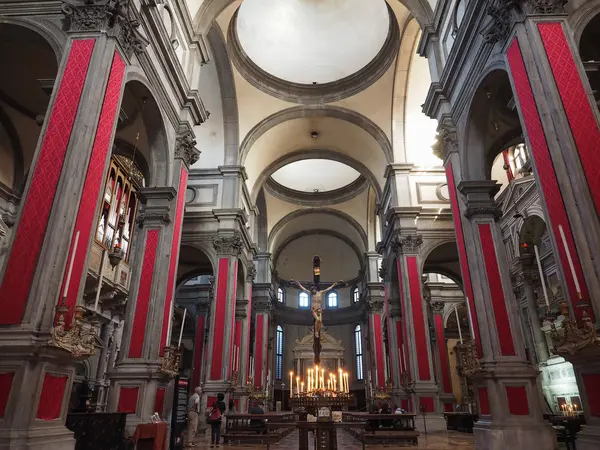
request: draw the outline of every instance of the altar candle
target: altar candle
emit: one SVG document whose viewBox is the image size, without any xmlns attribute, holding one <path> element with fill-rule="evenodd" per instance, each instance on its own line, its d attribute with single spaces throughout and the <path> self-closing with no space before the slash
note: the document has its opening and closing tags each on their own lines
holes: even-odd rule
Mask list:
<svg viewBox="0 0 600 450">
<path fill-rule="evenodd" d="M 300 385 L 300 391 L 301 393 L 304 392 L 304 382 L 302 381 Z"/>
<path fill-rule="evenodd" d="M 300 393 L 300 378 L 298 375 L 296 378 L 296 388 L 298 393 Z"/>
<path fill-rule="evenodd" d="M 289 376 L 290 374 L 290 398 L 294 397 L 293 396 L 293 371 L 290 371 Z"/>
<path fill-rule="evenodd" d="M 460 321 L 457 306 L 455 303 L 455 311 L 457 322 L 457 323 L 459 334 L 460 343 L 462 346 L 463 342 L 462 331 L 460 325 Z"/>
<path fill-rule="evenodd" d="M 336 379 L 335 375 L 332 375 L 333 385 L 333 390 L 336 391 L 337 391 L 337 386 Z"/>
<path fill-rule="evenodd" d="M 178 344 L 178 348 L 182 347 L 181 346 L 182 337 L 185 323 L 186 317 L 187 309 L 184 309 L 184 311 L 181 328 L 179 338 Z"/>
<path fill-rule="evenodd" d="M 466 300 L 466 304 L 468 315 L 470 327 L 471 335 L 472 340 L 475 341 L 475 335 L 474 331 L 473 318 L 471 313 L 470 304 L 468 297 L 466 297 L 465 300 Z"/>
<path fill-rule="evenodd" d="M 348 372 L 344 373 L 344 377 L 346 388 L 346 393 L 349 393 L 349 386 L 348 373 L 346 373 Z"/>
<path fill-rule="evenodd" d="M 80 233 L 80 231 L 77 231 L 74 242 L 70 260 L 69 265 L 69 267 L 65 284 L 65 286 L 63 294 L 63 298 L 67 298 L 68 290 L 71 278 L 74 261 L 75 255 L 77 250 Z"/>
<path fill-rule="evenodd" d="M 341 393 L 344 389 L 343 380 L 343 373 L 341 367 L 339 370 L 340 387 L 340 391 Z"/>
<path fill-rule="evenodd" d="M 570 269 L 574 282 L 576 290 L 580 300 L 581 298 L 581 290 L 579 284 L 578 278 L 577 278 L 573 262 L 570 251 L 568 247 L 566 239 L 562 225 L 559 225 L 559 229 L 561 237 L 565 251 L 568 261 Z"/>
<path fill-rule="evenodd" d="M 321 369 L 321 387 L 323 390 L 325 386 L 324 385 L 324 369 Z"/>
<path fill-rule="evenodd" d="M 402 350 L 403 362 L 405 371 L 408 371 L 408 368 L 406 360 L 406 353 L 404 343 L 402 345 Z"/>
<path fill-rule="evenodd" d="M 375 380 L 374 384 L 375 386 L 379 386 L 378 377 L 378 370 L 376 367 L 375 372 Z"/>
</svg>

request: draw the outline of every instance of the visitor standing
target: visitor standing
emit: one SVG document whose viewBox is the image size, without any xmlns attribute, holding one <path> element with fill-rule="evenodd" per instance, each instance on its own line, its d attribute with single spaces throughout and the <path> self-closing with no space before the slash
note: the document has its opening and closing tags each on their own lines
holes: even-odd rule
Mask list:
<svg viewBox="0 0 600 450">
<path fill-rule="evenodd" d="M 189 397 L 188 404 L 188 446 L 193 447 L 197 445 L 194 441 L 197 433 L 199 412 L 200 410 L 200 401 L 202 392 L 200 387 L 196 387 L 193 395 Z"/>
<path fill-rule="evenodd" d="M 220 438 L 221 430 L 222 416 L 217 400 L 213 404 L 212 410 L 210 414 L 209 419 L 211 427 L 211 447 L 219 447 Z"/>
</svg>

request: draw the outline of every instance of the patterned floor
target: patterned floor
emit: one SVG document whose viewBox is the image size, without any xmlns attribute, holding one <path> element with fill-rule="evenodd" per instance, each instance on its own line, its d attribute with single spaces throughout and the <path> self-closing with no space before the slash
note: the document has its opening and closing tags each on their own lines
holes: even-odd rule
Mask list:
<svg viewBox="0 0 600 450">
<path fill-rule="evenodd" d="M 474 450 L 475 448 L 472 434 L 460 433 L 450 431 L 446 433 L 432 434 L 419 437 L 419 445 L 416 447 L 411 446 L 406 448 L 416 449 L 439 450 Z M 340 431 L 338 434 L 338 450 L 362 450 L 362 444 L 352 436 L 346 432 Z M 285 438 L 278 443 L 270 447 L 271 450 L 293 450 L 298 448 L 298 436 L 296 431 Z M 248 450 L 253 449 L 266 448 L 266 445 L 261 446 L 257 445 L 227 445 L 221 444 L 219 448 L 229 450 Z M 198 445 L 192 448 L 200 450 L 211 448 L 208 433 L 206 437 L 200 437 L 197 439 Z M 387 450 L 400 447 L 388 446 L 367 445 L 365 449 L 372 450 Z M 309 448 L 312 448 L 312 443 L 309 438 Z"/>
</svg>

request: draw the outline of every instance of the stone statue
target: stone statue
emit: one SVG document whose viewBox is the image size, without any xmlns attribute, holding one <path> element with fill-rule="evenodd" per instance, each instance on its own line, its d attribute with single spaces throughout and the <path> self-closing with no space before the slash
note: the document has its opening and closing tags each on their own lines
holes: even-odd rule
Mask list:
<svg viewBox="0 0 600 450">
<path fill-rule="evenodd" d="M 297 285 L 301 290 L 307 293 L 311 294 L 311 312 L 313 316 L 315 321 L 314 330 L 314 334 L 315 338 L 320 338 L 320 331 L 322 327 L 322 298 L 323 294 L 329 292 L 334 288 L 339 285 L 343 285 L 346 283 L 343 281 L 339 281 L 334 283 L 326 289 L 319 291 L 317 284 L 312 284 L 310 290 L 306 289 L 299 281 L 294 281 L 293 284 Z"/>
</svg>

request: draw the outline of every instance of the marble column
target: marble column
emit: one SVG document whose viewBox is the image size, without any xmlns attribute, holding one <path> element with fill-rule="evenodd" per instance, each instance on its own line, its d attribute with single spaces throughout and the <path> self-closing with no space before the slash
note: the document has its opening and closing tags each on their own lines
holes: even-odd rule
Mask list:
<svg viewBox="0 0 600 450">
<path fill-rule="evenodd" d="M 47 345 L 55 319 L 55 306 L 64 300 L 68 310 L 64 315 L 66 329 L 70 328 L 75 307 L 81 301 L 87 256 L 91 245 L 101 188 L 107 168 L 123 86 L 128 55 L 122 53 L 109 25 L 102 34 L 99 29 L 77 30 L 67 24 L 66 31 L 78 32 L 68 34 L 46 116 L 34 156 L 15 226 L 11 233 L 0 275 L 0 359 L 0 391 L 7 393 L 0 402 L 0 448 L 26 447 L 30 449 L 73 449 L 73 433 L 64 427 L 75 370 L 75 361 L 70 352 Z M 96 22 L 105 26 L 102 14 Z"/>
<path fill-rule="evenodd" d="M 380 389 L 384 390 L 386 388 L 385 357 L 385 351 L 383 339 L 383 324 L 385 309 L 385 299 L 384 284 L 377 282 L 367 282 L 367 295 L 366 300 L 368 307 L 368 330 L 370 354 L 370 365 L 372 385 L 375 393 Z"/>
<path fill-rule="evenodd" d="M 527 361 L 520 328 L 516 302 L 512 290 L 508 260 L 497 219 L 501 216 L 493 198 L 500 188 L 495 181 L 462 181 L 457 187 L 464 197 L 466 207 L 464 232 L 472 244 L 467 246 L 469 257 L 469 266 L 474 292 L 476 316 L 483 350 L 483 359 L 473 361 L 473 366 L 467 369 L 476 389 L 479 407 L 479 419 L 473 429 L 477 448 L 497 449 L 538 447 L 551 449 L 556 447 L 555 433 L 542 416 L 541 406 L 543 401 L 537 382 L 538 370 Z"/>
<path fill-rule="evenodd" d="M 271 284 L 256 283 L 253 288 L 253 302 L 255 314 L 255 327 L 253 356 L 254 358 L 254 373 L 250 374 L 255 388 L 263 390 L 266 388 L 266 383 L 269 366 L 269 339 L 270 335 L 272 306 L 271 299 Z"/>
<path fill-rule="evenodd" d="M 446 429 L 445 420 L 441 414 L 443 410 L 440 402 L 438 386 L 435 379 L 429 331 L 430 327 L 426 304 L 423 295 L 420 269 L 419 251 L 423 240 L 420 235 L 399 233 L 394 236 L 393 246 L 397 256 L 397 265 L 404 329 L 404 347 L 406 354 L 407 371 L 409 375 L 408 388 L 412 395 L 412 405 L 416 413 L 424 412 L 428 431 L 440 431 Z M 417 419 L 419 429 L 424 430 L 422 415 Z"/>
<path fill-rule="evenodd" d="M 206 348 L 205 347 L 205 332 L 207 328 L 208 314 L 209 307 L 208 303 L 201 303 L 197 305 L 195 318 L 196 322 L 196 330 L 194 346 L 193 367 L 192 383 L 194 387 L 201 386 L 202 381 L 204 378 L 204 364 Z M 211 295 L 208 301 L 211 301 L 212 297 Z"/>
<path fill-rule="evenodd" d="M 256 268 L 253 263 L 249 263 L 246 272 L 246 299 L 239 301 L 236 305 L 236 344 L 238 348 L 239 355 L 237 395 L 239 399 L 238 406 L 238 411 L 247 411 L 249 406 L 248 403 L 248 391 L 247 386 L 250 357 L 251 350 L 250 345 L 250 331 L 252 319 L 252 306 L 253 282 L 256 276 Z"/>
<path fill-rule="evenodd" d="M 233 357 L 237 283 L 239 258 L 243 249 L 243 241 L 237 232 L 217 236 L 213 243 L 218 256 L 217 273 L 215 279 L 216 286 L 214 302 L 211 308 L 209 344 L 209 349 L 203 393 L 207 400 L 207 404 L 211 405 L 217 398 L 218 393 L 225 393 L 230 385 L 233 368 Z"/>
<path fill-rule="evenodd" d="M 538 313 L 538 306 L 534 291 L 533 283 L 537 278 L 539 281 L 538 270 L 535 265 L 535 258 L 532 253 L 522 249 L 519 259 L 521 266 L 523 287 L 527 303 L 527 307 L 532 338 L 535 349 L 537 361 L 544 364 L 548 359 L 549 355 L 546 338 L 541 328 L 542 326 Z"/>
<path fill-rule="evenodd" d="M 451 412 L 455 409 L 453 407 L 456 401 L 452 391 L 450 368 L 447 342 L 444 331 L 444 320 L 443 315 L 445 306 L 445 302 L 440 302 L 432 301 L 431 306 L 433 314 L 433 322 L 435 329 L 435 338 L 434 353 L 437 364 L 435 364 L 436 372 L 436 378 L 441 388 L 440 398 L 444 406 L 444 412 Z"/>
</svg>

